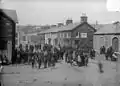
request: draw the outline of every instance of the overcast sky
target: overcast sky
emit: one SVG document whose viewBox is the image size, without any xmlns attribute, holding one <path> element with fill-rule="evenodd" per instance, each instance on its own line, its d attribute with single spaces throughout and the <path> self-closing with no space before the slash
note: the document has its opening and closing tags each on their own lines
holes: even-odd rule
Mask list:
<svg viewBox="0 0 120 86">
<path fill-rule="evenodd" d="M 107 7 L 107 5 L 106 0 L 3 0 L 3 7 L 6 8 L 13 9 L 17 11 L 18 18 L 19 22 L 19 24 L 33 24 L 37 25 L 52 24 L 56 24 L 60 22 L 66 22 L 64 21 L 68 18 L 72 18 L 74 22 L 80 22 L 80 16 L 83 14 L 81 13 L 86 13 L 86 14 L 88 17 L 88 22 L 91 23 L 95 23 L 96 19 L 98 22 L 99 23 L 111 23 L 112 21 L 116 21 L 116 20 L 120 21 L 120 12 L 108 12 Z M 117 0 L 113 0 L 115 1 Z M 116 4 L 115 6 L 117 6 Z M 112 3 L 113 5 L 113 2 Z"/>
</svg>

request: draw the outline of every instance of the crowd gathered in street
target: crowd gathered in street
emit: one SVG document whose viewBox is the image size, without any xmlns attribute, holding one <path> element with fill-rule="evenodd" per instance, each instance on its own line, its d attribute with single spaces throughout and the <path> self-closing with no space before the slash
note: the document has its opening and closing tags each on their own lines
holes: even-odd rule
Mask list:
<svg viewBox="0 0 120 86">
<path fill-rule="evenodd" d="M 56 47 L 49 44 L 44 44 L 43 48 L 42 46 L 38 44 L 39 45 L 29 45 L 29 46 L 27 45 L 23 47 L 22 43 L 21 45 L 20 43 L 19 47 L 16 47 L 15 52 L 15 57 L 12 63 L 17 65 L 22 64 L 27 64 L 31 65 L 32 68 L 38 68 L 38 69 L 42 68 L 42 66 L 45 68 L 51 67 L 55 67 L 57 65 L 55 64 L 63 60 L 64 60 L 64 62 L 71 65 L 72 66 L 78 65 L 76 66 L 80 67 L 83 66 L 87 66 L 89 62 L 89 58 L 91 59 L 95 59 L 96 55 L 98 52 L 96 51 L 92 48 L 87 50 L 87 52 L 85 52 L 84 48 L 79 48 L 75 49 L 70 47 L 71 48 L 61 47 L 60 45 Z M 117 55 L 115 55 L 114 50 L 110 46 L 107 50 L 104 45 L 100 49 L 99 55 L 104 55 L 105 59 L 108 60 L 110 59 L 112 61 L 116 61 L 117 59 Z M 7 57 L 4 55 L 0 54 L 1 63 L 4 63 L 4 61 L 7 61 Z M 102 67 L 102 65 L 100 62 L 99 67 Z"/>
<path fill-rule="evenodd" d="M 16 48 L 15 52 L 16 56 L 16 59 L 14 61 L 15 64 L 20 64 L 22 63 L 27 64 L 25 63 L 33 65 L 32 66 L 32 68 L 38 67 L 40 69 L 43 64 L 44 68 L 50 67 L 52 67 L 50 66 L 55 67 L 56 63 L 62 60 L 66 61 L 64 62 L 71 65 L 72 66 L 76 64 L 76 65 L 80 67 L 81 66 L 87 66 L 88 62 L 88 59 L 91 58 L 93 59 L 95 56 L 95 52 L 92 48 L 90 52 L 86 53 L 85 53 L 83 49 L 73 49 L 71 48 L 67 49 L 64 47 L 60 47 L 62 46 L 57 47 L 47 44 L 45 44 L 41 50 L 41 45 L 30 45 L 29 47 L 27 44 L 25 48 L 21 47 L 23 46 L 21 44 L 20 46 Z"/>
</svg>

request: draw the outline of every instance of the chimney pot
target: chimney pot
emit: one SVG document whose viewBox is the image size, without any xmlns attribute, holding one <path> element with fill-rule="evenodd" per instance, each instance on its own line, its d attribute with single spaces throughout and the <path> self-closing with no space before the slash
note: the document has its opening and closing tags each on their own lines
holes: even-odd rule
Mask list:
<svg viewBox="0 0 120 86">
<path fill-rule="evenodd" d="M 71 19 L 67 19 L 66 21 L 66 25 L 74 23 L 73 22 L 73 20 Z"/>
<path fill-rule="evenodd" d="M 83 15 L 82 13 L 81 19 L 81 23 L 87 22 L 87 18 L 88 18 L 85 13 Z"/>
</svg>

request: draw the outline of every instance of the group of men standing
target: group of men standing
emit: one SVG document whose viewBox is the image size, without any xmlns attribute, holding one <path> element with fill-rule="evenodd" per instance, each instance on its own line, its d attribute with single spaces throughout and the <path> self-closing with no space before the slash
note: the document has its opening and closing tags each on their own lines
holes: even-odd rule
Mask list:
<svg viewBox="0 0 120 86">
<path fill-rule="evenodd" d="M 27 45 L 24 50 L 20 44 L 19 48 L 16 49 L 16 57 L 17 57 L 15 61 L 15 63 L 19 64 L 22 63 L 27 63 L 32 65 L 32 68 L 36 67 L 38 64 L 38 68 L 41 68 L 42 63 L 45 69 L 46 68 L 51 66 L 55 66 L 55 63 L 59 61 L 57 60 L 63 60 L 63 57 L 65 57 L 65 61 L 66 63 L 70 63 L 72 66 L 74 62 L 76 62 L 78 66 L 84 66 L 86 65 L 87 67 L 88 62 L 88 58 L 91 57 L 93 59 L 95 56 L 95 52 L 92 48 L 90 51 L 91 52 L 86 53 L 81 49 L 66 49 L 59 46 L 58 48 L 48 44 L 45 44 L 41 50 L 41 46 L 39 45 L 40 46 L 35 46 L 31 45 L 28 47 Z"/>
<path fill-rule="evenodd" d="M 66 63 L 70 63 L 71 65 L 75 63 L 74 62 L 80 67 L 81 66 L 87 66 L 89 60 L 87 59 L 92 58 L 92 60 L 95 56 L 95 52 L 92 48 L 90 51 L 90 52 L 85 53 L 84 50 L 80 49 L 76 50 L 68 50 L 65 54 L 65 61 Z"/>
<path fill-rule="evenodd" d="M 20 48 L 20 46 L 17 50 L 16 48 L 16 58 L 17 56 L 16 61 L 17 65 L 18 64 L 22 62 L 23 63 L 27 63 L 32 65 L 32 68 L 36 67 L 38 64 L 38 68 L 41 68 L 42 63 L 44 65 L 44 69 L 45 68 L 52 66 L 55 66 L 55 63 L 59 60 L 63 60 L 63 56 L 64 52 L 60 47 L 59 49 L 51 45 L 45 44 L 42 50 L 40 46 L 36 46 L 36 47 L 31 45 L 28 49 L 28 45 L 26 48 L 27 49 Z"/>
<path fill-rule="evenodd" d="M 116 56 L 114 54 L 115 51 L 114 50 L 112 47 L 113 46 L 111 46 L 106 49 L 105 46 L 102 46 L 100 49 L 100 54 L 104 54 L 107 61 L 110 57 L 111 62 L 112 61 L 114 60 Z"/>
</svg>

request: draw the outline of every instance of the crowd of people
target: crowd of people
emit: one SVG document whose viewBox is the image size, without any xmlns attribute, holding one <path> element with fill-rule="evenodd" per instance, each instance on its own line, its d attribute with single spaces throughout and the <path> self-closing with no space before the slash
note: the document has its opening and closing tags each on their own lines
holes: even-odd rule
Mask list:
<svg viewBox="0 0 120 86">
<path fill-rule="evenodd" d="M 55 66 L 55 63 L 59 61 L 57 60 L 63 60 L 63 52 L 61 48 L 57 49 L 59 48 L 54 47 L 51 45 L 45 44 L 42 50 L 40 46 L 40 45 L 35 46 L 31 45 L 28 47 L 27 45 L 25 49 L 24 49 L 21 47 L 17 48 L 16 51 L 16 57 L 17 57 L 14 63 L 18 64 L 23 63 L 27 63 L 32 65 L 32 68 L 36 67 L 37 63 L 38 64 L 38 68 L 41 68 L 42 63 L 44 65 L 44 69 L 45 68 L 52 66 Z"/>
<path fill-rule="evenodd" d="M 95 53 L 93 49 L 89 50 L 91 51 L 86 53 L 86 51 L 85 53 L 83 49 L 77 49 L 75 50 L 69 50 L 66 52 L 65 53 L 65 61 L 66 63 L 70 63 L 71 65 L 76 64 L 80 67 L 81 66 L 87 66 L 89 59 L 88 61 L 89 58 L 94 59 L 95 55 Z"/>
<path fill-rule="evenodd" d="M 117 59 L 117 55 L 115 55 L 115 52 L 113 48 L 111 47 L 113 46 L 111 46 L 106 49 L 105 46 L 102 46 L 100 49 L 100 54 L 104 54 L 107 61 L 108 60 L 110 59 L 112 61 L 116 61 Z"/>
<path fill-rule="evenodd" d="M 42 45 L 29 45 L 31 46 L 26 45 L 23 49 L 23 47 L 21 43 L 20 46 L 15 49 L 15 56 L 13 64 L 31 64 L 32 66 L 32 68 L 37 67 L 38 64 L 38 68 L 41 68 L 41 65 L 43 65 L 45 69 L 46 68 L 51 66 L 55 66 L 56 63 L 60 60 L 65 60 L 66 63 L 71 65 L 71 66 L 75 64 L 80 67 L 81 66 L 87 66 L 89 60 L 88 60 L 89 58 L 94 59 L 95 59 L 96 53 L 97 52 L 93 49 L 89 49 L 89 52 L 86 53 L 82 48 L 75 49 L 69 48 L 71 49 L 67 49 L 64 47 L 58 46 L 60 47 L 55 47 L 49 44 L 45 44 L 42 49 L 41 46 Z M 115 56 L 114 54 L 114 50 L 110 46 L 107 50 L 103 45 L 100 49 L 100 54 L 104 54 L 106 58 L 107 61 L 110 57 L 110 59 L 113 60 Z M 7 62 L 7 57 L 4 55 L 0 54 L 0 62 L 1 60 L 3 64 L 6 60 Z"/>
<path fill-rule="evenodd" d="M 29 47 L 27 44 L 24 50 L 21 44 L 17 49 L 16 47 L 16 53 L 15 51 L 16 57 L 16 58 L 14 62 L 14 63 L 19 64 L 23 63 L 27 63 L 32 65 L 32 68 L 38 67 L 40 70 L 42 64 L 44 67 L 45 68 L 53 66 L 54 67 L 56 63 L 60 60 L 66 60 L 64 61 L 72 66 L 73 64 L 77 64 L 79 66 L 87 66 L 88 62 L 88 58 L 91 57 L 93 60 L 95 56 L 95 52 L 92 48 L 89 53 L 85 53 L 82 49 L 66 49 L 60 46 L 59 47 L 55 47 L 51 45 L 47 44 L 45 44 L 41 50 L 41 46 L 39 45 L 30 45 Z"/>
</svg>

